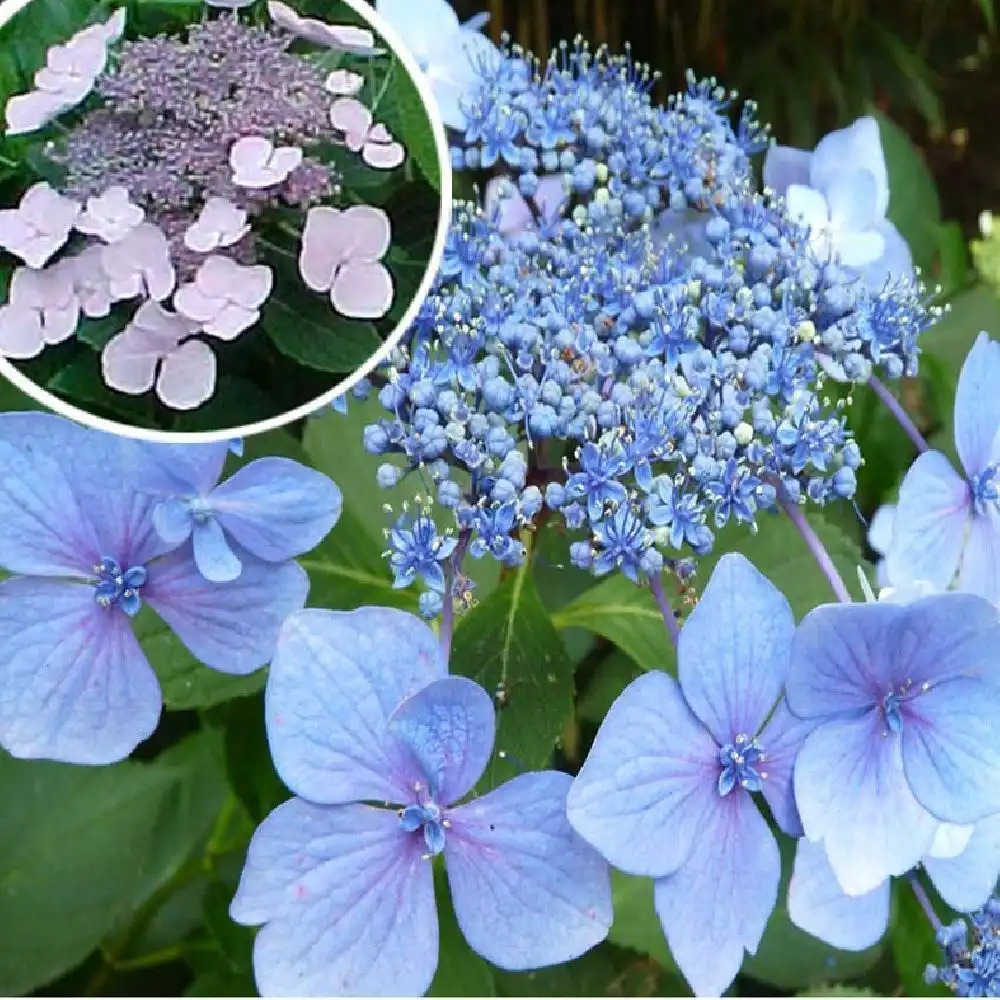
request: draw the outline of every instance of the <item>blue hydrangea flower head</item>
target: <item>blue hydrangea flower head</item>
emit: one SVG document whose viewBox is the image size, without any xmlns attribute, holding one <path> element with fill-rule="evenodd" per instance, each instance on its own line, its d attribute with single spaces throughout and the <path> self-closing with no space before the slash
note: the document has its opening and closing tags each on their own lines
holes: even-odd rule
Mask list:
<svg viewBox="0 0 1000 1000">
<path fill-rule="evenodd" d="M 1000 811 L 1000 789 L 994 780 L 997 763 L 995 721 L 1000 715 L 996 652 L 1000 629 L 995 608 L 982 598 L 952 593 L 927 597 L 906 604 L 880 603 L 826 605 L 808 613 L 796 632 L 786 690 L 790 711 L 815 727 L 805 739 L 794 766 L 795 797 L 807 839 L 822 843 L 831 867 L 845 893 L 859 896 L 878 887 L 887 878 L 910 871 L 929 852 L 940 823 L 970 824 Z"/>
<path fill-rule="evenodd" d="M 755 952 L 777 896 L 781 865 L 777 844 L 752 795 L 761 791 L 782 830 L 794 836 L 801 832 L 791 788 L 794 753 L 807 727 L 793 719 L 781 701 L 794 629 L 794 619 L 786 599 L 740 554 L 727 554 L 721 558 L 698 604 L 681 630 L 678 649 L 679 681 L 660 671 L 650 671 L 628 686 L 609 711 L 569 795 L 566 812 L 573 827 L 614 865 L 629 873 L 655 877 L 655 905 L 674 958 L 696 995 L 721 995 L 738 973 L 746 951 Z"/>
<path fill-rule="evenodd" d="M 294 563 L 267 564 L 247 554 L 240 579 L 223 584 L 207 582 L 197 570 L 190 546 L 173 547 L 157 536 L 153 498 L 135 487 L 142 479 L 142 466 L 126 462 L 123 440 L 40 412 L 0 414 L 0 566 L 12 575 L 0 584 L 0 646 L 4 651 L 4 668 L 0 673 L 0 745 L 17 757 L 54 759 L 78 764 L 103 764 L 124 758 L 157 727 L 162 701 L 157 679 L 133 630 L 132 619 L 147 604 L 198 660 L 210 667 L 233 674 L 248 674 L 269 661 L 283 618 L 304 606 L 308 585 L 306 574 Z M 146 468 L 153 479 L 159 470 Z"/>
<path fill-rule="evenodd" d="M 568 961 L 605 939 L 612 919 L 607 865 L 570 827 L 564 811 L 570 776 L 552 771 L 522 774 L 483 796 L 460 804 L 482 775 L 493 749 L 495 718 L 492 698 L 470 679 L 448 676 L 437 638 L 418 617 L 386 608 L 363 608 L 350 613 L 310 610 L 291 615 L 283 628 L 266 691 L 266 726 L 276 769 L 296 796 L 273 811 L 255 832 L 230 914 L 240 923 L 263 926 L 255 941 L 254 969 L 262 995 L 421 995 L 429 988 L 439 957 L 432 861 L 442 855 L 459 926 L 474 951 L 504 969 L 527 969 Z"/>
<path fill-rule="evenodd" d="M 954 414 L 955 442 L 963 474 L 957 473 L 943 453 L 931 450 L 920 455 L 907 472 L 900 491 L 886 563 L 889 580 L 899 583 L 920 579 L 944 589 L 956 582 L 959 589 L 1000 603 L 1000 487 L 997 482 L 1000 459 L 1000 345 L 981 332 L 963 365 L 956 392 Z"/>
<path fill-rule="evenodd" d="M 330 532 L 342 511 L 342 494 L 327 476 L 290 459 L 278 457 L 260 458 L 240 468 L 231 478 L 218 483 L 232 443 L 165 445 L 131 441 L 127 446 L 131 465 L 136 471 L 137 488 L 157 498 L 153 514 L 157 534 L 168 546 L 182 546 L 191 538 L 195 562 L 206 580 L 224 582 L 239 578 L 245 553 L 267 562 L 281 563 L 311 550 Z"/>
<path fill-rule="evenodd" d="M 888 929 L 891 900 L 891 881 L 887 879 L 874 889 L 861 895 L 847 895 L 840 886 L 822 845 L 801 837 L 796 846 L 796 855 L 788 893 L 788 910 L 791 921 L 811 935 L 843 950 L 863 950 L 875 944 Z M 951 908 L 961 912 L 971 912 L 984 905 L 994 891 L 1000 866 L 1000 815 L 994 815 L 971 826 L 939 824 L 929 848 L 920 862 L 938 893 Z"/>
<path fill-rule="evenodd" d="M 925 981 L 929 984 L 940 983 L 960 997 L 994 997 L 1000 995 L 1000 897 L 991 897 L 982 907 L 965 919 L 960 918 L 938 929 L 936 937 L 945 957 L 945 964 L 939 967 L 929 965 L 925 971 Z"/>
<path fill-rule="evenodd" d="M 776 145 L 769 148 L 764 167 L 764 184 L 785 199 L 790 214 L 809 224 L 812 245 L 821 261 L 837 258 L 841 264 L 862 276 L 870 288 L 880 290 L 889 279 L 910 279 L 914 271 L 908 245 L 886 216 L 889 202 L 888 174 L 877 121 L 869 115 L 824 137 L 812 152 Z"/>
</svg>

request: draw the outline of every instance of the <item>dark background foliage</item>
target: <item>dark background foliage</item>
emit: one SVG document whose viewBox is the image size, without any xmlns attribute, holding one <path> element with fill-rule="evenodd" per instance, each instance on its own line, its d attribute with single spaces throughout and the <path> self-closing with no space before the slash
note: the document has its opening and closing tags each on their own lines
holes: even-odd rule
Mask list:
<svg viewBox="0 0 1000 1000">
<path fill-rule="evenodd" d="M 163 686 L 167 711 L 158 732 L 129 762 L 98 770 L 0 759 L 0 993 L 47 995 L 245 995 L 252 992 L 251 932 L 233 925 L 225 914 L 253 826 L 287 794 L 273 770 L 263 734 L 262 673 L 233 679 L 198 666 L 154 616 L 143 613 L 137 628 Z M 503 29 L 538 52 L 576 33 L 618 49 L 631 38 L 635 55 L 663 72 L 660 97 L 681 87 L 687 65 L 755 98 L 782 142 L 803 145 L 873 109 L 878 112 L 893 193 L 890 213 L 951 311 L 925 338 L 920 377 L 900 386 L 901 397 L 932 444 L 952 455 L 951 406 L 959 367 L 979 329 L 1000 333 L 1000 301 L 970 267 L 967 247 L 981 209 L 1000 206 L 1000 171 L 992 100 L 997 91 L 992 0 L 456 0 L 463 17 L 489 6 L 495 36 Z M 527 566 L 502 579 L 493 563 L 476 564 L 478 606 L 457 625 L 452 670 L 473 676 L 491 690 L 504 683 L 497 745 L 530 766 L 579 766 L 598 724 L 623 686 L 644 669 L 674 667 L 674 656 L 651 596 L 617 575 L 599 582 L 566 566 L 566 541 L 551 523 L 534 534 Z M 249 441 L 246 459 L 270 453 L 306 460 L 335 478 L 345 493 L 345 512 L 330 537 L 302 561 L 311 578 L 310 605 L 340 609 L 381 603 L 416 610 L 413 591 L 395 591 L 380 555 L 385 501 L 397 507 L 406 492 L 376 488 L 375 461 L 362 450 L 361 429 L 379 410 L 375 400 Z M 615 923 L 608 942 L 572 964 L 528 974 L 501 973 L 477 958 L 463 942 L 442 893 L 442 960 L 432 995 L 656 996 L 686 994 L 654 917 L 650 881 L 614 876 Z M 733 995 L 929 996 L 921 972 L 935 951 L 928 927 L 907 893 L 898 894 L 887 938 L 860 956 L 838 952 L 794 929 L 780 903 L 758 950 L 734 985 Z M 907 439 L 862 386 L 847 412 L 866 458 L 857 509 L 845 504 L 810 513 L 810 520 L 858 598 L 855 568 L 863 559 L 866 517 L 891 498 L 914 453 Z M 740 550 L 787 595 L 797 616 L 831 597 L 827 585 L 787 521 L 775 517 L 755 535 L 731 525 L 699 568 L 699 588 L 721 552 Z M 65 10 L 78 0 L 34 0 L 36 30 L 64 34 Z M 155 17 L 197 16 L 198 5 L 166 0 L 129 0 L 130 9 Z M 0 407 L 26 409 L 33 404 L 0 384 Z M 11 54 L 0 35 L 0 91 Z M 314 14 L 330 10 L 327 0 L 312 0 Z"/>
</svg>

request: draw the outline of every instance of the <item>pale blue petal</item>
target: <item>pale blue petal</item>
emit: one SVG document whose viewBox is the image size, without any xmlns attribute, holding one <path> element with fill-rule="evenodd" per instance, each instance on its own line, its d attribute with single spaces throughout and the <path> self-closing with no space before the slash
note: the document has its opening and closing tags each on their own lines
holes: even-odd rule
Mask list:
<svg viewBox="0 0 1000 1000">
<path fill-rule="evenodd" d="M 495 712 L 493 701 L 481 686 L 463 677 L 447 677 L 433 682 L 402 702 L 389 719 L 388 732 L 406 744 L 413 753 L 430 784 L 433 797 L 440 806 L 449 805 L 466 795 L 483 773 L 491 755 L 495 732 Z"/>
<path fill-rule="evenodd" d="M 902 739 L 904 769 L 913 793 L 925 808 L 942 821 L 963 824 L 972 823 L 1000 811 L 1000 781 L 996 781 L 1000 763 L 996 727 L 1000 714 L 1000 686 L 980 680 L 958 678 L 935 686 L 904 704 Z M 1000 628 L 982 635 L 980 652 L 966 648 L 972 661 L 988 650 L 994 663 L 1000 646 Z"/>
<path fill-rule="evenodd" d="M 878 555 L 884 556 L 888 551 L 892 541 L 896 508 L 895 504 L 884 504 L 877 509 L 869 524 L 867 535 L 867 542 Z"/>
<path fill-rule="evenodd" d="M 761 747 L 765 755 L 761 768 L 766 774 L 763 784 L 762 792 L 780 829 L 789 836 L 798 837 L 802 835 L 802 825 L 794 799 L 793 778 L 794 762 L 803 742 L 815 724 L 811 721 L 798 719 L 788 709 L 786 702 L 782 701 L 760 738 Z"/>
<path fill-rule="evenodd" d="M 850 126 L 833 132 L 824 137 L 815 148 L 810 163 L 809 185 L 825 192 L 830 183 L 843 174 L 858 169 L 869 170 L 876 182 L 876 214 L 878 218 L 884 217 L 888 208 L 890 198 L 887 169 L 882 148 L 880 132 L 877 122 L 873 117 L 867 116 L 858 119 Z"/>
<path fill-rule="evenodd" d="M 1000 871 L 1000 815 L 994 815 L 978 822 L 964 851 L 956 857 L 946 858 L 924 857 L 923 864 L 935 887 L 946 903 L 954 909 L 963 912 L 970 912 L 979 908 L 995 890 Z"/>
<path fill-rule="evenodd" d="M 868 170 L 861 168 L 838 174 L 832 178 L 824 193 L 830 209 L 831 220 L 835 228 L 847 233 L 861 233 L 873 227 L 882 216 L 877 211 L 876 201 L 878 194 L 876 178 Z"/>
<path fill-rule="evenodd" d="M 294 792 L 318 803 L 340 803 L 368 799 L 410 803 L 413 797 L 413 782 L 418 776 L 408 755 L 402 760 L 397 743 L 385 733 L 389 716 L 404 699 L 447 673 L 437 638 L 425 623 L 405 612 L 387 608 L 363 608 L 349 613 L 310 609 L 290 617 L 282 630 L 266 688 L 266 720 L 271 751 L 279 775 Z"/>
<path fill-rule="evenodd" d="M 615 866 L 631 874 L 661 876 L 675 871 L 685 860 L 700 832 L 702 817 L 718 798 L 719 748 L 688 707 L 676 681 L 663 672 L 651 671 L 632 682 L 612 705 L 599 730 L 589 754 L 570 791 L 567 806 L 569 819 L 575 830 Z"/>
<path fill-rule="evenodd" d="M 20 450 L 0 441 L 0 566 L 12 572 L 49 576 L 89 576 L 102 555 L 98 535 L 90 519 L 80 505 L 58 462 L 43 453 L 37 453 L 28 458 Z"/>
<path fill-rule="evenodd" d="M 809 182 L 809 167 L 812 155 L 809 151 L 779 145 L 773 145 L 768 148 L 763 167 L 763 185 L 782 197 L 791 184 L 808 186 Z"/>
<path fill-rule="evenodd" d="M 849 896 L 843 892 L 830 866 L 822 846 L 800 839 L 797 844 L 793 871 L 788 889 L 788 914 L 792 922 L 807 933 L 841 950 L 860 951 L 872 946 L 884 935 L 888 927 L 891 896 L 891 881 L 887 880 L 865 895 Z"/>
<path fill-rule="evenodd" d="M 230 914 L 236 922 L 251 925 L 264 924 L 254 943 L 254 972 L 261 996 L 419 996 L 427 991 L 438 960 L 438 928 L 431 863 L 422 859 L 422 840 L 404 832 L 395 813 L 359 805 L 321 807 L 293 798 L 273 811 L 254 833 Z"/>
<path fill-rule="evenodd" d="M 0 744 L 16 757 L 54 759 L 70 763 L 100 765 L 123 759 L 155 729 L 161 710 L 161 695 L 156 677 L 134 637 L 127 616 L 117 608 L 103 609 L 96 603 L 92 586 L 26 578 L 0 583 L 0 647 L 4 651 L 0 671 Z"/>
<path fill-rule="evenodd" d="M 222 583 L 238 579 L 242 570 L 242 563 L 232 550 L 227 540 L 222 527 L 214 517 L 194 524 L 193 535 L 193 556 L 199 571 L 206 580 Z"/>
<path fill-rule="evenodd" d="M 566 818 L 566 795 L 572 779 L 564 773 L 547 771 L 520 775 L 485 796 L 451 811 L 445 850 L 446 867 L 458 924 L 472 948 L 499 968 L 514 970 L 530 969 L 570 961 L 604 940 L 611 926 L 612 912 L 609 871 L 606 862 L 574 833 Z"/>
<path fill-rule="evenodd" d="M 488 37 L 477 32 L 463 30 L 447 39 L 443 35 L 438 41 L 438 50 L 432 53 L 433 71 L 429 82 L 443 122 L 449 128 L 463 130 L 466 126 L 466 118 L 461 105 L 478 90 L 482 76 L 481 66 L 494 64 L 499 58 L 499 51 Z"/>
<path fill-rule="evenodd" d="M 995 507 L 989 506 L 981 513 L 974 514 L 970 519 L 958 576 L 957 588 L 964 592 L 977 595 L 995 604 L 1000 604 L 1000 514 Z"/>
<path fill-rule="evenodd" d="M 97 538 L 97 555 L 111 555 L 124 565 L 142 563 L 167 548 L 156 536 L 151 515 L 154 502 L 151 498 L 137 495 L 129 486 L 124 471 L 125 438 L 90 429 L 49 413 L 0 413 L 0 441 L 16 448 L 32 463 L 56 462 L 77 501 L 73 507 L 67 507 L 67 513 L 78 508 L 83 511 Z"/>
<path fill-rule="evenodd" d="M 790 217 L 806 225 L 814 233 L 826 230 L 830 226 L 829 207 L 823 194 L 811 187 L 794 184 L 787 189 L 785 195 L 786 207 Z"/>
<path fill-rule="evenodd" d="M 956 474 L 947 458 L 939 452 L 929 451 L 919 456 L 907 472 L 900 489 L 892 543 L 887 554 L 887 566 L 890 578 L 899 585 L 925 580 L 942 590 L 950 585 L 958 568 L 968 519 L 971 512 L 971 498 L 968 484 Z"/>
<path fill-rule="evenodd" d="M 566 190 L 562 174 L 545 175 L 539 179 L 537 190 L 533 199 L 536 205 L 540 209 L 543 225 L 551 225 L 560 215 L 562 208 L 568 203 L 569 195 Z"/>
<path fill-rule="evenodd" d="M 488 23 L 491 16 L 489 12 L 479 12 L 463 22 L 461 26 L 464 30 L 471 31 L 481 31 Z"/>
<path fill-rule="evenodd" d="M 424 64 L 436 49 L 442 38 L 455 35 L 460 28 L 458 17 L 447 0 L 376 0 L 375 9 L 391 26 L 418 63 Z"/>
<path fill-rule="evenodd" d="M 157 504 L 153 512 L 153 518 L 156 531 L 162 540 L 174 546 L 179 546 L 191 535 L 194 523 L 194 519 L 188 504 L 178 498 L 169 498 Z"/>
<path fill-rule="evenodd" d="M 175 551 L 148 566 L 148 580 L 142 590 L 142 598 L 160 615 L 192 653 L 207 666 L 231 674 L 248 674 L 268 663 L 274 653 L 280 628 L 287 617 L 304 606 L 308 590 L 308 576 L 294 562 L 275 567 L 244 556 L 242 574 L 234 581 L 222 583 L 208 581 L 199 573 L 188 548 Z"/>
<path fill-rule="evenodd" d="M 734 552 L 722 556 L 695 608 L 681 630 L 678 646 L 679 680 L 687 703 L 722 747 L 741 734 L 751 738 L 757 734 L 781 696 L 787 675 L 795 621 L 787 600 L 744 556 Z"/>
<path fill-rule="evenodd" d="M 861 276 L 868 288 L 877 292 L 882 290 L 889 281 L 913 280 L 915 275 L 911 251 L 907 243 L 893 223 L 885 218 L 874 225 L 873 231 L 882 237 L 884 244 L 884 251 L 879 259 L 861 269 Z"/>
<path fill-rule="evenodd" d="M 310 551 L 327 535 L 339 518 L 342 508 L 342 493 L 327 476 L 292 460 L 277 457 L 259 459 L 242 468 L 211 493 L 211 505 L 213 511 L 227 533 L 252 554 L 269 562 L 280 562 Z"/>
<path fill-rule="evenodd" d="M 716 806 L 705 815 L 692 854 L 676 874 L 656 881 L 654 893 L 655 906 L 676 963 L 697 996 L 720 996 L 737 976 L 746 952 L 754 954 L 775 904 L 780 880 L 780 855 L 775 839 L 750 796 L 740 791 L 716 800 Z"/>
<path fill-rule="evenodd" d="M 1000 382 L 1000 344 L 993 340 L 983 331 L 977 338 L 962 366 L 956 391 L 954 416 L 956 448 L 965 471 L 971 476 L 979 474 L 999 458 L 997 437 L 1000 430 L 1000 393 L 996 390 Z"/>
<path fill-rule="evenodd" d="M 806 738 L 794 767 L 794 791 L 806 838 L 814 842 L 822 841 L 828 860 L 842 889 L 850 895 L 863 895 L 876 889 L 888 877 L 905 873 L 918 863 L 933 841 L 938 822 L 918 803 L 905 777 L 899 736 L 887 735 L 880 712 L 874 710 L 859 718 L 823 723 Z"/>
<path fill-rule="evenodd" d="M 208 494 L 218 481 L 230 450 L 228 441 L 174 445 L 128 440 L 124 444 L 126 475 L 137 490 L 166 496 L 203 496 Z"/>
<path fill-rule="evenodd" d="M 822 605 L 807 614 L 796 631 L 791 648 L 791 664 L 786 687 L 787 704 L 793 713 L 801 718 L 819 719 L 840 713 L 855 713 L 879 704 L 892 687 L 895 661 L 894 632 L 906 616 L 903 606 L 881 603 Z"/>
</svg>

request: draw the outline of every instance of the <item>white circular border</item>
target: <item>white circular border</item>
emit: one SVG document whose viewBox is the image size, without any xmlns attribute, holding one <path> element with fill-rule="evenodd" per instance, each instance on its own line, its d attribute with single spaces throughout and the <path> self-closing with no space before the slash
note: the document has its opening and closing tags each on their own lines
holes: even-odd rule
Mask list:
<svg viewBox="0 0 1000 1000">
<path fill-rule="evenodd" d="M 441 203 L 436 235 L 426 271 L 415 295 L 402 319 L 383 345 L 369 360 L 335 388 L 307 403 L 278 417 L 221 431 L 178 433 L 147 430 L 95 416 L 54 396 L 27 378 L 7 359 L 0 355 L 0 373 L 24 393 L 62 416 L 99 430 L 137 439 L 172 444 L 207 443 L 254 435 L 277 429 L 316 413 L 347 392 L 382 362 L 399 342 L 413 321 L 427 296 L 441 263 L 452 215 L 453 182 L 448 144 L 445 129 L 432 94 L 421 70 L 392 27 L 364 0 L 343 0 L 346 4 L 373 27 L 388 43 L 413 80 L 431 124 L 438 156 L 441 185 Z M 32 0 L 0 0 L 0 29 L 29 4 Z"/>
</svg>

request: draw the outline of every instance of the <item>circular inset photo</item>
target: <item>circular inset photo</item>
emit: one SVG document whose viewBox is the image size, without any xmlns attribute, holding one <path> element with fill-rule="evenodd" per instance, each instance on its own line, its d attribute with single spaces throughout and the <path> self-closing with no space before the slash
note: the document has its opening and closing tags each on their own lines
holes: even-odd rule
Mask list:
<svg viewBox="0 0 1000 1000">
<path fill-rule="evenodd" d="M 117 5 L 83 0 L 0 3 L 0 52 L 17 55 L 0 65 L 0 371 L 35 399 L 73 419 L 136 436 L 215 440 L 287 423 L 336 398 L 383 359 L 420 308 L 440 261 L 450 219 L 451 179 L 444 128 L 420 69 L 384 20 L 361 0 L 214 0 L 205 4 L 155 0 Z"/>
</svg>

